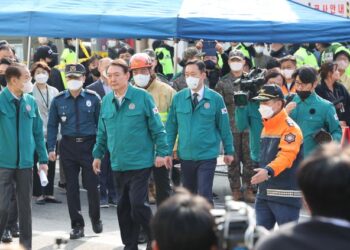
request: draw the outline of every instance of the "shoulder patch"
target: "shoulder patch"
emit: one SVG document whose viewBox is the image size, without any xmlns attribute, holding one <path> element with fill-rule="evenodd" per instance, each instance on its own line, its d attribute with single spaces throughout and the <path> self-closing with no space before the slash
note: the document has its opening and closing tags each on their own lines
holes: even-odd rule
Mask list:
<svg viewBox="0 0 350 250">
<path fill-rule="evenodd" d="M 284 138 L 285 141 L 290 144 L 291 143 L 295 142 L 296 136 L 295 134 L 289 133 L 285 135 Z"/>
<path fill-rule="evenodd" d="M 287 125 L 290 127 L 294 127 L 295 125 L 294 121 L 290 118 L 288 117 L 286 120 Z"/>
<path fill-rule="evenodd" d="M 227 108 L 225 107 L 226 108 L 222 108 L 221 111 L 222 114 L 227 114 Z"/>
<path fill-rule="evenodd" d="M 85 92 L 92 95 L 96 96 L 99 100 L 101 99 L 99 95 L 98 95 L 96 91 L 88 89 L 85 89 Z"/>
<path fill-rule="evenodd" d="M 334 119 L 338 121 L 339 119 L 336 113 L 334 115 Z"/>
<path fill-rule="evenodd" d="M 154 107 L 152 110 L 154 114 L 158 114 L 159 112 L 157 107 Z"/>
</svg>

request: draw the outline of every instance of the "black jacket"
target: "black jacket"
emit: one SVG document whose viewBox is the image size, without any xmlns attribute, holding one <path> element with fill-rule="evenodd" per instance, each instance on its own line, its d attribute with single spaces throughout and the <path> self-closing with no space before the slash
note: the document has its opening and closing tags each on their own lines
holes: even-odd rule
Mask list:
<svg viewBox="0 0 350 250">
<path fill-rule="evenodd" d="M 304 222 L 299 224 L 291 223 L 283 226 L 278 230 L 267 236 L 260 239 L 254 249 L 257 250 L 331 250 L 341 250 L 350 249 L 350 228 L 342 227 L 327 223 L 311 219 L 311 221 Z"/>
<path fill-rule="evenodd" d="M 334 85 L 334 90 L 333 92 L 329 90 L 326 84 L 323 80 L 321 80 L 321 84 L 318 85 L 315 90 L 318 95 L 323 98 L 333 103 L 336 109 L 337 114 L 340 121 L 345 121 L 348 126 L 350 125 L 350 96 L 348 92 L 344 86 L 340 83 L 336 82 Z"/>
<path fill-rule="evenodd" d="M 86 89 L 92 90 L 96 92 L 100 97 L 102 99 L 105 95 L 106 94 L 104 90 L 102 81 L 99 78 L 98 80 L 91 84 L 86 87 Z"/>
</svg>

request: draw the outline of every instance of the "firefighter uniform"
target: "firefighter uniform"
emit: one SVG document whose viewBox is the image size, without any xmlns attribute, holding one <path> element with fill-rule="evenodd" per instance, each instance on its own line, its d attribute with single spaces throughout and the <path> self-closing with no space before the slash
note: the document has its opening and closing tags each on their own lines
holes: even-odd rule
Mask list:
<svg viewBox="0 0 350 250">
<path fill-rule="evenodd" d="M 296 178 L 296 171 L 303 157 L 303 136 L 301 131 L 297 124 L 288 116 L 286 111 L 283 109 L 270 118 L 262 120 L 264 127 L 262 131 L 261 140 L 259 168 L 265 168 L 269 174 L 270 178 L 265 181 L 258 184 L 258 191 L 255 205 L 257 221 L 257 225 L 263 226 L 269 230 L 273 228 L 276 222 L 280 225 L 292 221 L 298 220 L 301 206 L 301 193 L 298 189 Z M 260 101 L 266 101 L 277 98 L 283 100 L 284 96 L 280 88 L 276 85 L 265 85 L 259 95 L 253 99 Z"/>
<path fill-rule="evenodd" d="M 177 92 L 167 84 L 158 80 L 159 79 L 155 78 L 147 89 L 146 89 L 152 96 L 158 109 L 160 117 L 161 117 L 161 121 L 165 124 L 167 119 L 168 113 L 173 97 Z M 170 196 L 171 190 L 170 184 L 169 171 L 164 167 L 159 168 L 153 167 L 153 175 L 155 184 L 156 192 L 156 199 L 157 205 L 161 204 L 162 202 Z"/>
</svg>

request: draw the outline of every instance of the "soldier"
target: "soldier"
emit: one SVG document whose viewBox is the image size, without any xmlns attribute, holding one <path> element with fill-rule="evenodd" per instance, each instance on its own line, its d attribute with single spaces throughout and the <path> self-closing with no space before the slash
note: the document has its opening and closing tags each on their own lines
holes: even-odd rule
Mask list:
<svg viewBox="0 0 350 250">
<path fill-rule="evenodd" d="M 87 190 L 89 205 L 89 214 L 92 224 L 93 231 L 96 233 L 101 233 L 103 229 L 102 223 L 100 219 L 100 202 L 98 186 L 98 176 L 94 174 L 92 167 L 92 150 L 95 142 L 100 108 L 100 99 L 96 92 L 82 88 L 85 78 L 85 69 L 83 65 L 79 64 L 67 64 L 65 70 L 68 89 L 62 92 L 52 100 L 49 116 L 48 125 L 48 145 L 49 157 L 52 162 L 56 160 L 55 148 L 59 124 L 61 128 L 62 139 L 60 146 L 60 154 L 66 178 L 67 190 L 67 200 L 71 223 L 72 230 L 70 233 L 70 239 L 78 239 L 84 236 L 84 228 L 85 224 L 81 212 L 79 185 L 79 173 L 82 169 L 83 187 Z"/>
<path fill-rule="evenodd" d="M 242 52 L 238 50 L 232 50 L 229 55 L 229 64 L 232 71 L 226 75 L 220 80 L 216 86 L 216 91 L 222 95 L 228 110 L 229 117 L 234 140 L 234 146 L 236 151 L 235 156 L 235 161 L 228 167 L 228 176 L 234 200 L 242 200 L 243 198 L 248 202 L 254 202 L 255 197 L 254 196 L 253 189 L 250 183 L 250 180 L 253 175 L 254 164 L 250 157 L 249 136 L 249 130 L 239 131 L 236 126 L 234 116 L 235 112 L 234 93 L 240 90 L 239 84 L 234 84 L 235 81 L 240 79 L 244 76 L 243 69 L 245 62 L 244 56 Z M 242 172 L 242 185 L 240 181 L 240 177 Z M 244 191 L 244 197 L 242 192 L 242 191 Z"/>
</svg>

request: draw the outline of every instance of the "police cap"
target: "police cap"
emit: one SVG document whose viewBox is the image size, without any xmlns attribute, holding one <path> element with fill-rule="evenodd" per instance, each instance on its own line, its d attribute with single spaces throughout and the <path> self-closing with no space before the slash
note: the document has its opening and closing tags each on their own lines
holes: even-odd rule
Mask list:
<svg viewBox="0 0 350 250">
<path fill-rule="evenodd" d="M 254 97 L 253 100 L 262 101 L 268 101 L 274 99 L 279 99 L 284 100 L 284 96 L 282 91 L 280 87 L 278 85 L 274 84 L 265 84 L 258 93 L 258 96 Z"/>
<path fill-rule="evenodd" d="M 67 64 L 65 68 L 65 72 L 66 76 L 75 76 L 79 77 L 85 74 L 86 72 L 85 67 L 81 64 Z"/>
</svg>

